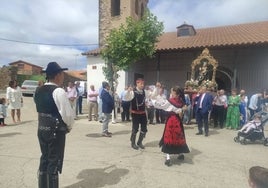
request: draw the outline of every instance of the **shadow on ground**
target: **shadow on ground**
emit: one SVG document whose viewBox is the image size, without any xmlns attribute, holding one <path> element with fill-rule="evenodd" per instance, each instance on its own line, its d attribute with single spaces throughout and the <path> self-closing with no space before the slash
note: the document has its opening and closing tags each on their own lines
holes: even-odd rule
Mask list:
<svg viewBox="0 0 268 188">
<path fill-rule="evenodd" d="M 24 121 L 13 123 L 7 125 L 7 127 L 12 126 L 18 126 L 26 124 L 33 122 L 37 121 L 36 122 L 38 121 L 34 120 L 27 120 L 29 121 Z"/>
<path fill-rule="evenodd" d="M 219 131 L 215 130 L 216 129 L 212 130 L 210 128 L 209 133 L 209 135 L 214 135 L 219 134 Z"/>
<path fill-rule="evenodd" d="M 132 132 L 128 130 L 125 130 L 121 131 L 113 132 L 112 136 L 122 135 L 126 134 L 130 134 Z M 88 137 L 97 138 L 102 137 L 102 134 L 100 133 L 92 133 L 85 135 Z"/>
<path fill-rule="evenodd" d="M 180 165 L 184 163 L 190 164 L 194 164 L 193 160 L 195 156 L 201 154 L 202 152 L 194 148 L 190 148 L 190 153 L 186 154 L 183 155 L 185 156 L 184 160 L 181 160 L 177 159 L 178 155 L 174 155 L 171 157 L 171 161 L 173 165 Z"/>
<path fill-rule="evenodd" d="M 10 133 L 0 134 L 0 137 L 11 137 L 16 135 L 20 135 L 22 133 L 16 132 L 12 133 Z"/>
<path fill-rule="evenodd" d="M 159 141 L 150 141 L 152 142 L 148 142 L 143 145 L 146 147 L 159 147 Z"/>
<path fill-rule="evenodd" d="M 109 186 L 111 185 L 115 185 L 119 183 L 122 177 L 129 173 L 129 170 L 125 169 L 119 169 L 114 165 L 113 165 L 103 169 L 87 169 L 83 170 L 78 174 L 77 178 L 82 180 L 80 180 L 80 181 L 71 185 L 64 187 L 67 188 L 94 188 L 103 187 L 107 185 Z"/>
</svg>

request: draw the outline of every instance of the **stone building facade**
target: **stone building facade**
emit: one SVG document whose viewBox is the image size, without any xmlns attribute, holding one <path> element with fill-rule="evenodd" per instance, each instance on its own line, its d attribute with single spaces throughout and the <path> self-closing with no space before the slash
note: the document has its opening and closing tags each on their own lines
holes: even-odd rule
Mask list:
<svg viewBox="0 0 268 188">
<path fill-rule="evenodd" d="M 105 64 L 104 60 L 100 56 L 100 49 L 105 46 L 105 38 L 108 36 L 111 29 L 118 28 L 120 25 L 125 23 L 127 17 L 131 17 L 135 19 L 139 19 L 143 14 L 146 8 L 147 8 L 148 0 L 99 0 L 99 48 L 88 53 L 88 52 L 81 54 L 87 56 L 88 63 L 87 68 L 87 81 L 88 89 L 90 85 L 94 85 L 98 89 L 101 85 L 101 84 L 105 79 L 103 72 L 103 67 Z M 125 71 L 118 71 L 119 76 L 118 80 L 119 84 L 117 87 L 117 92 L 119 93 L 124 90 L 124 88 L 128 83 L 126 79 L 127 77 Z"/>
<path fill-rule="evenodd" d="M 100 48 L 104 47 L 105 43 L 105 38 L 108 36 L 111 29 L 118 28 L 121 24 L 125 23 L 127 17 L 131 17 L 135 19 L 137 19 L 141 18 L 143 14 L 145 9 L 147 8 L 148 0 L 99 0 L 99 46 Z"/>
</svg>

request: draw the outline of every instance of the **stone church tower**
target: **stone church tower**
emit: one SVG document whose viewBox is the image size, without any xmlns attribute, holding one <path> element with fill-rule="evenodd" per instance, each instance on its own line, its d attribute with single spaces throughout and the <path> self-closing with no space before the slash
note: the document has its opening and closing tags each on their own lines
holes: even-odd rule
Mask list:
<svg viewBox="0 0 268 188">
<path fill-rule="evenodd" d="M 121 24 L 125 23 L 127 17 L 131 16 L 135 19 L 139 19 L 143 16 L 145 9 L 146 11 L 147 5 L 149 0 L 99 0 L 99 46 L 100 48 L 104 47 L 105 43 L 105 38 L 108 36 L 111 29 L 119 27 Z"/>
</svg>

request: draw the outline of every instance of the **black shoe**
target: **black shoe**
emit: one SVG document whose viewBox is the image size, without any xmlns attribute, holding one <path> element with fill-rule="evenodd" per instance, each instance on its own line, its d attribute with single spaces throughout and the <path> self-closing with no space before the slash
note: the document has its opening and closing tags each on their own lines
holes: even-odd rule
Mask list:
<svg viewBox="0 0 268 188">
<path fill-rule="evenodd" d="M 145 149 L 145 147 L 142 143 L 138 143 L 137 146 L 142 149 Z"/>
<path fill-rule="evenodd" d="M 202 135 L 203 133 L 202 132 L 198 132 L 198 133 L 195 134 L 197 135 Z"/>
<path fill-rule="evenodd" d="M 184 160 L 184 155 L 182 154 L 180 155 L 179 155 L 177 159 L 182 160 Z"/>
<path fill-rule="evenodd" d="M 208 133 L 205 133 L 205 136 L 208 137 Z"/>
<path fill-rule="evenodd" d="M 171 166 L 171 162 L 169 158 L 168 160 L 165 161 L 165 165 L 167 166 Z"/>
</svg>

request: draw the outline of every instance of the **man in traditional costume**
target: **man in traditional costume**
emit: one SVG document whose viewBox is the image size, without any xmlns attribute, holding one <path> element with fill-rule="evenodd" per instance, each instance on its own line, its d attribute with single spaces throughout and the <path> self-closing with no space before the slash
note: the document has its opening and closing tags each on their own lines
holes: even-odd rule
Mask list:
<svg viewBox="0 0 268 188">
<path fill-rule="evenodd" d="M 64 75 L 63 71 L 68 69 L 66 68 L 62 68 L 55 62 L 50 62 L 47 66 L 46 70 L 44 71 L 46 74 L 48 82 L 44 85 L 38 88 L 35 94 L 34 99 L 36 104 L 36 108 L 38 113 L 38 138 L 40 146 L 41 151 L 41 155 L 39 168 L 38 187 L 41 188 L 59 188 L 58 172 L 61 173 L 62 171 L 65 143 L 65 136 L 71 129 L 74 122 L 75 113 L 70 104 L 65 91 L 60 87 L 62 84 L 64 79 Z"/>
</svg>

